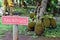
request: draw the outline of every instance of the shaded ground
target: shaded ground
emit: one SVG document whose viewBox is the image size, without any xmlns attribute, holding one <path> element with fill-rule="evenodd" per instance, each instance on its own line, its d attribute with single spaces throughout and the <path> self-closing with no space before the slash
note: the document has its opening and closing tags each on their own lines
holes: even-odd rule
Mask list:
<svg viewBox="0 0 60 40">
<path fill-rule="evenodd" d="M 19 35 L 19 36 L 18 40 L 60 40 L 60 38 L 49 38 L 45 37 L 33 38 L 29 36 L 23 35 Z M 6 34 L 2 37 L 3 39 L 1 40 L 12 40 L 13 38 L 12 39 L 12 34 L 10 30 L 9 32 L 5 33 Z"/>
</svg>

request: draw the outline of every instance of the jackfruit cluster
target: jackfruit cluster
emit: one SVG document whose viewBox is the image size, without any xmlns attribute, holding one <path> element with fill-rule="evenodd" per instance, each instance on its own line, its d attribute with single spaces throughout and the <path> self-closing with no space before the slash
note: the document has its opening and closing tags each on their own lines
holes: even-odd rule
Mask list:
<svg viewBox="0 0 60 40">
<path fill-rule="evenodd" d="M 28 23 L 28 29 L 29 31 L 33 31 L 37 34 L 35 35 L 41 35 L 44 31 L 45 28 L 56 28 L 56 21 L 51 15 L 51 17 L 47 15 L 47 16 L 40 17 L 42 18 L 40 19 L 35 22 L 34 23 L 34 19 L 32 22 Z M 30 18 L 34 18 L 35 14 L 34 13 L 30 13 Z"/>
<path fill-rule="evenodd" d="M 44 18 L 40 18 L 43 20 L 40 20 L 44 23 L 44 27 L 49 28 L 56 28 L 56 21 L 53 17 L 53 15 L 49 14 L 51 15 L 46 15 L 42 17 Z"/>
</svg>

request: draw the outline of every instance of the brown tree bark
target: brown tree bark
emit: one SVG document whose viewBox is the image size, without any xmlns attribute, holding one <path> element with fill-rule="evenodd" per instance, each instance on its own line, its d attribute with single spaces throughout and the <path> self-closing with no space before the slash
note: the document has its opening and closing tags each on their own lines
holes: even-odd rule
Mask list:
<svg viewBox="0 0 60 40">
<path fill-rule="evenodd" d="M 21 0 L 21 6 L 24 7 L 24 0 Z"/>
<path fill-rule="evenodd" d="M 40 13 L 38 15 L 41 17 L 44 13 L 46 10 L 46 8 L 48 0 L 42 0 L 41 4 Z"/>
</svg>

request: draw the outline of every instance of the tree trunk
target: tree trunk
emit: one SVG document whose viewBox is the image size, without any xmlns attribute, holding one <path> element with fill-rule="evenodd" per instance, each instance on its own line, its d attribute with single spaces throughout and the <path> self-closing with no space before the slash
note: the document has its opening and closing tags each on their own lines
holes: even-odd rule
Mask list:
<svg viewBox="0 0 60 40">
<path fill-rule="evenodd" d="M 11 1 L 14 3 L 14 0 Z"/>
<path fill-rule="evenodd" d="M 17 5 L 18 7 L 18 0 L 16 0 Z"/>
<path fill-rule="evenodd" d="M 21 0 L 19 0 L 19 7 L 21 7 Z"/>
<path fill-rule="evenodd" d="M 27 6 L 25 2 L 23 1 L 25 0 L 21 0 L 21 7 L 26 8 L 27 8 Z"/>
<path fill-rule="evenodd" d="M 24 0 L 21 0 L 21 6 L 24 7 Z"/>
<path fill-rule="evenodd" d="M 18 6 L 18 0 L 13 0 L 15 1 L 15 5 Z"/>
<path fill-rule="evenodd" d="M 48 0 L 42 0 L 41 4 L 40 13 L 38 14 L 39 16 L 40 18 L 46 10 L 46 8 Z"/>
</svg>

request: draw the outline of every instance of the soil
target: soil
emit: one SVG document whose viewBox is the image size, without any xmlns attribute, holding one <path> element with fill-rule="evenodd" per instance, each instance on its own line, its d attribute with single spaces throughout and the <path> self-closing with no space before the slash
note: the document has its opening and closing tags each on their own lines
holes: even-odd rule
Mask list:
<svg viewBox="0 0 60 40">
<path fill-rule="evenodd" d="M 45 37 L 33 38 L 29 36 L 23 35 L 19 35 L 18 38 L 18 40 L 60 40 L 60 38 L 49 38 Z M 11 31 L 7 31 L 2 38 L 2 40 L 13 40 L 12 32 Z"/>
</svg>

